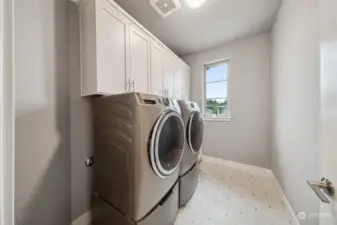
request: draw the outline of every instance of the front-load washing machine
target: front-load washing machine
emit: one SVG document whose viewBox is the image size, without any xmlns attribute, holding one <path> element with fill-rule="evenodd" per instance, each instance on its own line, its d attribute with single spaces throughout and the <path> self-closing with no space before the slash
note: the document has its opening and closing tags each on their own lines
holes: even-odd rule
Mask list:
<svg viewBox="0 0 337 225">
<path fill-rule="evenodd" d="M 92 105 L 94 126 L 94 186 L 93 207 L 93 219 L 92 224 L 103 225 L 113 224 L 124 225 L 151 225 L 155 224 L 166 225 L 173 225 L 178 211 L 178 186 L 179 168 L 184 148 L 184 125 L 181 117 L 178 103 L 168 98 L 138 93 L 128 93 L 120 95 L 97 97 L 92 100 Z"/>
<path fill-rule="evenodd" d="M 203 132 L 204 126 L 203 119 L 198 103 L 180 100 L 178 102 L 180 106 L 181 110 L 181 114 L 185 125 L 185 148 L 182 159 L 180 168 L 179 189 L 179 206 L 182 207 L 186 205 L 193 195 L 195 191 L 198 184 L 199 172 L 199 159 L 203 138 Z"/>
</svg>

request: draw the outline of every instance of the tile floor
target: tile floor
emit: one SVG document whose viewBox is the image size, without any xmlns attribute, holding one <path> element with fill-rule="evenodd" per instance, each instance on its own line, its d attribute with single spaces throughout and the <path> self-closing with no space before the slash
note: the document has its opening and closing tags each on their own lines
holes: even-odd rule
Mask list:
<svg viewBox="0 0 337 225">
<path fill-rule="evenodd" d="M 298 224 L 288 208 L 286 202 L 275 178 L 270 170 L 242 164 L 230 162 L 215 158 L 202 156 L 201 173 L 199 180 L 199 185 L 193 197 L 186 207 L 180 211 L 175 225 L 249 225 L 281 225 Z"/>
</svg>

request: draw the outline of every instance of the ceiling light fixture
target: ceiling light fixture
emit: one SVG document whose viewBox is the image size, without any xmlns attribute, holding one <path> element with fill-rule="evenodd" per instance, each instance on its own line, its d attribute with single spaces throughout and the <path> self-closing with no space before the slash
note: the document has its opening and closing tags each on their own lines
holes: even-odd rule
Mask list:
<svg viewBox="0 0 337 225">
<path fill-rule="evenodd" d="M 201 7 L 206 1 L 207 0 L 185 0 L 186 4 L 191 8 L 193 9 Z"/>
</svg>

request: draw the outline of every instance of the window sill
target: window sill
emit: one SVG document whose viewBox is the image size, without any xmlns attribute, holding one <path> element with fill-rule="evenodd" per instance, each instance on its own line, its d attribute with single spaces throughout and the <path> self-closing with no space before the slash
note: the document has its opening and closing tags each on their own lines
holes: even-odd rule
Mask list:
<svg viewBox="0 0 337 225">
<path fill-rule="evenodd" d="M 204 117 L 204 119 L 203 117 L 204 121 L 217 122 L 229 122 L 233 119 L 230 117 Z"/>
</svg>

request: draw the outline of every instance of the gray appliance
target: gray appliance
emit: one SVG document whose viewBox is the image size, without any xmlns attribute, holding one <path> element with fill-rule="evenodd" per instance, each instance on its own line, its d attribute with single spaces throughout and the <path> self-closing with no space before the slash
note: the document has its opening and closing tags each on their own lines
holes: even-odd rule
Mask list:
<svg viewBox="0 0 337 225">
<path fill-rule="evenodd" d="M 183 153 L 184 145 L 184 125 L 180 113 L 180 109 L 177 102 L 167 98 L 138 93 L 129 93 L 118 95 L 93 98 L 92 102 L 94 129 L 94 190 L 95 194 L 93 198 L 93 220 L 92 224 L 97 225 L 113 224 L 124 225 L 173 225 L 178 211 L 178 186 L 179 168 Z"/>
<path fill-rule="evenodd" d="M 183 156 L 181 163 L 180 169 L 179 188 L 179 206 L 182 207 L 186 205 L 193 195 L 197 187 L 200 170 L 198 161 L 202 144 L 203 138 L 203 128 L 204 130 L 203 118 L 199 107 L 197 103 L 193 102 L 185 101 L 178 101 L 181 109 L 181 113 L 185 126 L 185 144 Z"/>
</svg>

